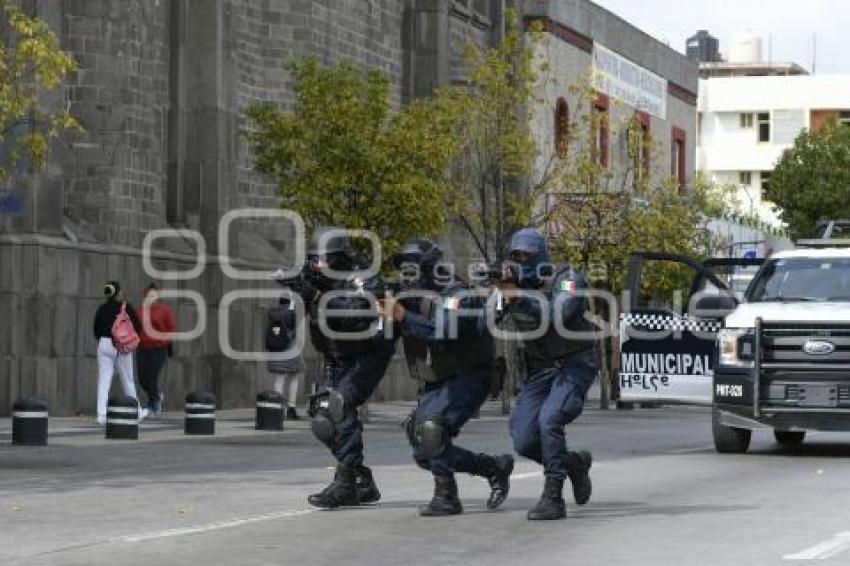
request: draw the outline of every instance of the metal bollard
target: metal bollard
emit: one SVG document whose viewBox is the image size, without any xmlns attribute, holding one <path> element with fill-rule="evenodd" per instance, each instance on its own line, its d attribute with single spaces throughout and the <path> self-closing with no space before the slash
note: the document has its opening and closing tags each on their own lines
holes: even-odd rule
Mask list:
<svg viewBox="0 0 850 566">
<path fill-rule="evenodd" d="M 186 395 L 185 414 L 185 425 L 184 432 L 188 435 L 215 435 L 215 421 L 216 401 L 215 397 L 212 393 L 204 392 L 196 392 Z"/>
<path fill-rule="evenodd" d="M 109 398 L 107 409 L 105 435 L 106 439 L 121 439 L 138 440 L 139 405 L 137 399 L 132 397 Z"/>
<path fill-rule="evenodd" d="M 48 411 L 46 403 L 33 399 L 19 399 L 13 403 L 12 426 L 12 445 L 41 446 L 47 445 L 48 429 Z"/>
<path fill-rule="evenodd" d="M 283 398 L 281 394 L 275 391 L 263 391 L 257 395 L 256 416 L 255 430 L 273 430 L 278 431 L 284 429 L 284 407 Z"/>
</svg>

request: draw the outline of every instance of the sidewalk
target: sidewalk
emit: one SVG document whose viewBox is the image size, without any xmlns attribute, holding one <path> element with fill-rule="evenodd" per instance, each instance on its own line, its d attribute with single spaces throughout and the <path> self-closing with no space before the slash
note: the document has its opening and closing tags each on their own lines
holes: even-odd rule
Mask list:
<svg viewBox="0 0 850 566">
<path fill-rule="evenodd" d="M 309 420 L 304 409 L 300 410 L 301 419 L 297 421 L 284 421 L 284 431 L 258 431 L 254 429 L 255 419 L 255 408 L 244 408 L 217 411 L 215 433 L 216 437 L 232 437 L 291 433 L 309 430 Z M 48 445 L 77 445 L 81 444 L 127 442 L 119 440 L 105 440 L 104 427 L 96 424 L 93 415 L 72 417 L 49 417 Z M 165 412 L 159 417 L 146 419 L 139 426 L 139 442 L 162 441 L 205 438 L 201 436 L 185 436 L 184 431 L 184 412 Z M 367 427 L 397 427 L 411 411 L 416 402 L 377 402 L 368 404 Z M 501 400 L 487 401 L 481 411 L 479 420 L 500 420 L 508 418 L 501 411 Z M 3 416 L 0 420 L 0 445 L 7 445 L 11 443 L 12 418 Z M 598 410 L 599 394 L 598 384 L 588 392 L 585 411 Z"/>
<path fill-rule="evenodd" d="M 139 440 L 133 441 L 104 439 L 104 426 L 97 425 L 93 416 L 64 417 L 50 417 L 48 423 L 48 445 L 89 445 L 119 443 L 173 441 L 187 439 L 197 441 L 210 436 L 184 435 L 184 412 L 166 412 L 161 416 L 144 420 L 139 426 Z M 215 437 L 231 437 L 292 434 L 310 430 L 309 420 L 304 411 L 300 411 L 301 419 L 296 421 L 284 421 L 284 431 L 255 431 L 255 409 L 250 408 L 225 410 L 216 412 Z M 367 427 L 396 427 L 414 406 L 412 402 L 400 403 L 371 403 L 369 407 L 369 421 Z M 0 445 L 10 445 L 12 433 L 12 418 L 3 416 L 0 420 Z M 497 414 L 499 405 L 493 403 L 493 409 L 486 412 Z"/>
</svg>

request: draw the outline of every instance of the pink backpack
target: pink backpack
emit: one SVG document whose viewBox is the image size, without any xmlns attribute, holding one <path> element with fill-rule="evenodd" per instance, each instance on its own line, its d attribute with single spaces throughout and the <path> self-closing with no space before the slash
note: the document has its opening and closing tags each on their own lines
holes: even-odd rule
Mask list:
<svg viewBox="0 0 850 566">
<path fill-rule="evenodd" d="M 134 352 L 138 347 L 140 342 L 140 338 L 134 327 L 130 318 L 126 311 L 126 302 L 123 303 L 112 327 L 112 338 L 114 346 L 119 353 L 124 354 Z"/>
</svg>

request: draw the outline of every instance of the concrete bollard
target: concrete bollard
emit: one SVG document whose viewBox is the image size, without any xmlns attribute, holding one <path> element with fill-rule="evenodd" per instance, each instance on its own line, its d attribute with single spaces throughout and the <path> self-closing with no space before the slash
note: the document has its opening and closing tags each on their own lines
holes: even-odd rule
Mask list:
<svg viewBox="0 0 850 566">
<path fill-rule="evenodd" d="M 255 430 L 272 430 L 276 431 L 283 430 L 284 426 L 284 407 L 283 398 L 281 394 L 275 391 L 263 391 L 257 395 L 256 416 Z"/>
<path fill-rule="evenodd" d="M 206 392 L 189 393 L 186 397 L 185 412 L 185 425 L 184 432 L 188 435 L 213 435 L 215 432 L 215 422 L 216 400 L 213 394 Z"/>
<path fill-rule="evenodd" d="M 107 409 L 105 435 L 106 439 L 121 439 L 138 440 L 139 405 L 137 399 L 132 397 L 109 398 Z"/>
<path fill-rule="evenodd" d="M 48 411 L 46 403 L 33 399 L 19 399 L 13 403 L 12 424 L 12 444 L 16 445 L 37 446 L 47 445 L 48 431 Z"/>
</svg>

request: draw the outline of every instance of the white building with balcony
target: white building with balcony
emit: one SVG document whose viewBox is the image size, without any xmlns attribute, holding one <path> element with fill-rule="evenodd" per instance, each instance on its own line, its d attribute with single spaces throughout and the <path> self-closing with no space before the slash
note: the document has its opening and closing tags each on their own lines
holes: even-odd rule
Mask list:
<svg viewBox="0 0 850 566">
<path fill-rule="evenodd" d="M 737 185 L 737 207 L 740 214 L 754 217 L 777 228 L 781 225 L 773 205 L 762 198 L 772 171 L 785 150 L 792 146 L 796 137 L 805 129 L 815 130 L 831 118 L 850 124 L 850 75 L 792 75 L 788 76 L 749 76 L 715 77 L 700 80 L 698 106 L 697 139 L 697 169 L 716 182 Z"/>
</svg>

